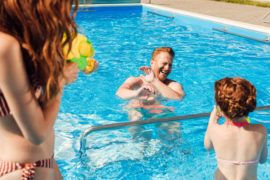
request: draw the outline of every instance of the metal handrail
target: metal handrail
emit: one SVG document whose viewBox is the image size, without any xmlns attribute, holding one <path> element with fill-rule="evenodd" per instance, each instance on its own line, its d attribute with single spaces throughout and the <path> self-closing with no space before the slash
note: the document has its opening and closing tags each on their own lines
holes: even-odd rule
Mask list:
<svg viewBox="0 0 270 180">
<path fill-rule="evenodd" d="M 210 116 L 210 112 L 206 113 L 203 113 L 188 115 L 177 116 L 161 118 L 150 119 L 144 120 L 132 121 L 116 123 L 109 124 L 103 125 L 99 125 L 91 127 L 90 127 L 84 131 L 81 137 L 80 142 L 80 149 L 79 151 L 81 157 L 82 153 L 82 150 L 85 149 L 85 137 L 89 134 L 94 131 L 109 129 L 113 129 L 123 127 L 138 125 L 150 124 L 155 123 L 165 122 L 172 121 L 188 119 L 192 119 L 197 118 L 206 117 Z M 266 106 L 257 107 L 255 110 L 266 110 L 270 109 L 270 105 Z"/>
<path fill-rule="evenodd" d="M 264 15 L 262 19 L 263 22 L 265 23 L 269 23 L 270 25 L 270 21 L 266 21 L 265 19 L 270 15 L 270 11 Z"/>
<path fill-rule="evenodd" d="M 173 19 L 174 17 L 175 16 L 170 16 L 161 14 L 153 11 L 148 11 L 146 12 L 150 13 L 161 16 Z"/>
<path fill-rule="evenodd" d="M 265 39 L 261 39 L 255 38 L 248 36 L 237 33 L 232 32 L 228 31 L 226 27 L 221 29 L 217 28 L 213 28 L 211 29 L 215 30 L 227 33 L 238 36 L 254 40 L 266 43 L 269 43 L 270 41 L 269 37 L 265 36 L 267 37 Z"/>
</svg>

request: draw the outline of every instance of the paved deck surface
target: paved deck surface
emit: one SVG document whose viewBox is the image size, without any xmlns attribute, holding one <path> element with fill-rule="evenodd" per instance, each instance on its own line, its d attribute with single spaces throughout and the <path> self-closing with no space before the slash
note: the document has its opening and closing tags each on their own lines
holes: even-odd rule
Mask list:
<svg viewBox="0 0 270 180">
<path fill-rule="evenodd" d="M 145 3 L 149 3 L 163 6 L 198 13 L 227 19 L 239 21 L 246 23 L 262 26 L 270 28 L 270 23 L 264 23 L 262 19 L 269 11 L 270 13 L 270 8 L 266 8 L 248 5 L 244 5 L 231 3 L 222 2 L 211 0 L 143 0 L 140 2 Z M 270 14 L 266 20 L 270 22 Z"/>
</svg>

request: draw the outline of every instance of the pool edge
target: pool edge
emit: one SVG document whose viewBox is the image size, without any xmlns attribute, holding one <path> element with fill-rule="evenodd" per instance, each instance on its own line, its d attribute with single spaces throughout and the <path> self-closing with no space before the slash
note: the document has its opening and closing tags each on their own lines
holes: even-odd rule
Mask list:
<svg viewBox="0 0 270 180">
<path fill-rule="evenodd" d="M 143 6 L 160 10 L 167 11 L 171 13 L 174 13 L 182 15 L 200 19 L 209 21 L 222 24 L 222 25 L 226 25 L 244 29 L 258 32 L 263 33 L 269 37 L 270 39 L 270 28 L 258 25 L 251 24 L 239 21 L 232 20 L 224 18 L 223 18 L 197 13 L 192 12 L 179 9 L 176 9 L 162 6 L 158 5 L 149 4 L 143 3 L 130 3 L 128 4 L 93 4 L 79 5 L 79 7 L 100 7 L 127 6 Z"/>
</svg>

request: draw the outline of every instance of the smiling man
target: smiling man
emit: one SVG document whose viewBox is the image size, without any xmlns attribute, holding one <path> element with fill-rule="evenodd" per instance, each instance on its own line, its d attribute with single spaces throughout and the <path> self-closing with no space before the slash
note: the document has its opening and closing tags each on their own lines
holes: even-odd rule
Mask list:
<svg viewBox="0 0 270 180">
<path fill-rule="evenodd" d="M 156 48 L 153 52 L 151 61 L 150 62 L 151 67 L 145 66 L 139 68 L 146 74 L 139 77 L 129 77 L 120 87 L 116 93 L 120 97 L 127 100 L 131 100 L 129 104 L 125 108 L 127 111 L 130 121 L 135 121 L 145 119 L 160 118 L 164 117 L 175 116 L 173 107 L 167 107 L 161 104 L 157 98 L 160 97 L 164 99 L 178 100 L 182 100 L 184 93 L 183 88 L 181 84 L 173 80 L 167 78 L 171 72 L 174 55 L 173 49 L 169 47 L 159 47 L 161 48 Z M 166 122 L 158 125 L 159 133 L 161 138 L 167 140 L 174 137 L 179 137 L 178 135 L 180 132 L 180 123 L 176 122 Z M 141 137 L 146 140 L 149 141 L 151 137 L 151 132 L 144 129 L 144 127 L 139 126 L 135 126 L 128 129 L 128 130 L 133 138 L 139 138 Z"/>
<path fill-rule="evenodd" d="M 154 104 L 158 103 L 155 97 L 162 97 L 166 99 L 180 100 L 183 98 L 184 94 L 183 88 L 180 83 L 179 83 L 166 77 L 171 73 L 173 60 L 174 56 L 174 52 L 172 48 L 168 47 L 159 47 L 161 48 L 156 48 L 153 52 L 151 61 L 150 62 L 151 67 L 145 66 L 139 68 L 147 75 L 140 75 L 140 77 L 130 77 L 121 85 L 116 94 L 120 97 L 127 100 L 131 99 L 135 99 L 139 100 L 139 103 L 145 105 Z"/>
</svg>

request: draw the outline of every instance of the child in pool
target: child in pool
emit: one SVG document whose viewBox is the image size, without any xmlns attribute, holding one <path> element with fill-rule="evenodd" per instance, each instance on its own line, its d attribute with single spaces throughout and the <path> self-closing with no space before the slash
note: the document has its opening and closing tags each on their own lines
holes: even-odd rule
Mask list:
<svg viewBox="0 0 270 180">
<path fill-rule="evenodd" d="M 267 156 L 267 130 L 262 124 L 248 124 L 248 114 L 256 108 L 256 89 L 250 82 L 240 77 L 232 78 L 228 78 L 228 77 L 215 82 L 215 99 L 217 104 L 211 113 L 207 130 L 205 136 L 204 145 L 207 150 L 215 149 L 218 164 L 218 168 L 215 173 L 214 178 L 219 180 L 226 179 L 257 179 L 257 171 L 258 163 L 262 163 L 266 162 Z M 224 124 L 218 124 L 218 121 L 223 115 L 226 120 Z"/>
</svg>

